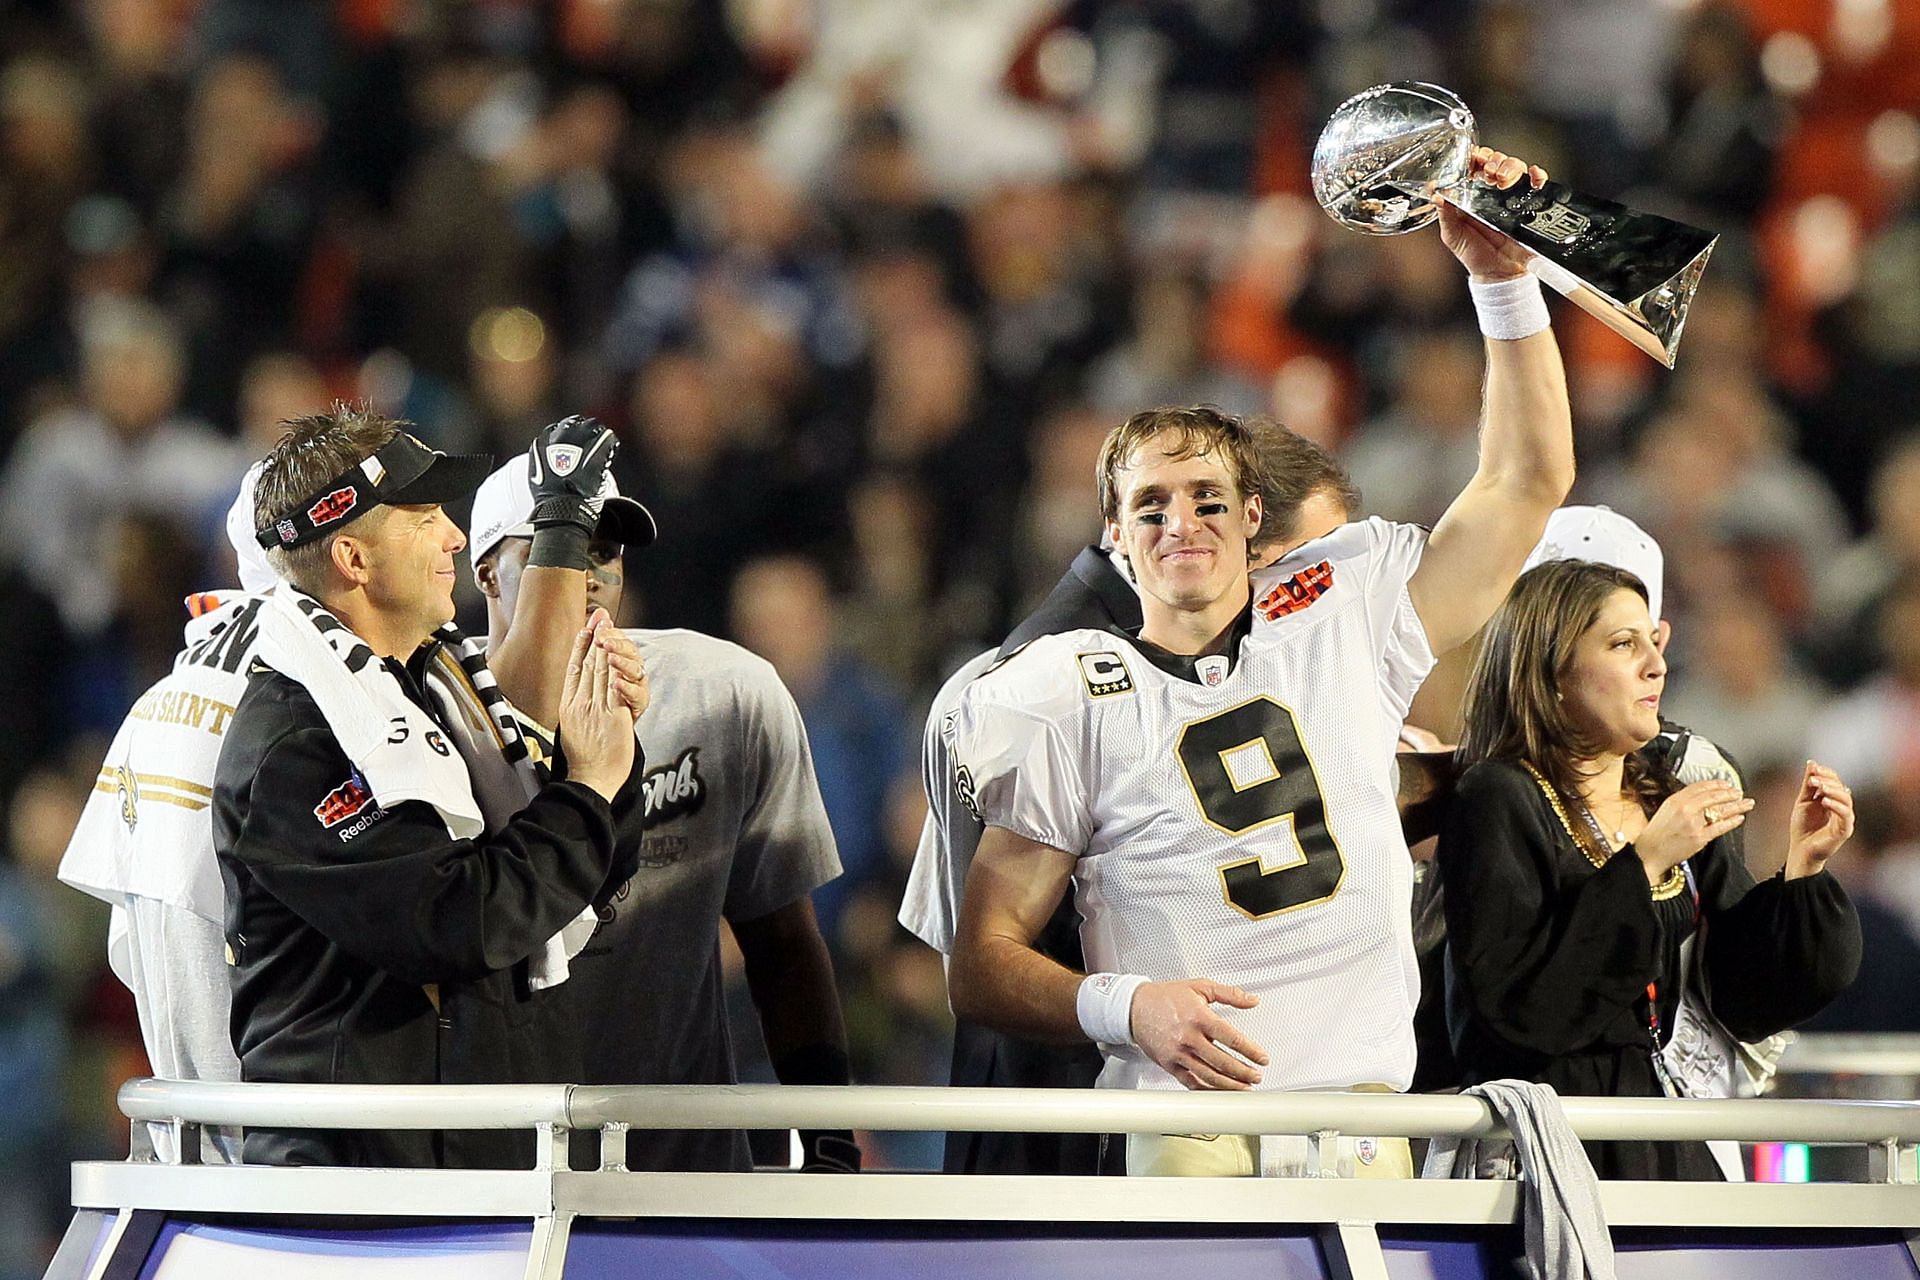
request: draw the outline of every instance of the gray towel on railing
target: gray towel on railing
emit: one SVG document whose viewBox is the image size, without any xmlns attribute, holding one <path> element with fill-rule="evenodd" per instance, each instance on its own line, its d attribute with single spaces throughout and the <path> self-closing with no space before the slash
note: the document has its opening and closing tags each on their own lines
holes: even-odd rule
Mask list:
<svg viewBox="0 0 1920 1280">
<path fill-rule="evenodd" d="M 1518 1175 L 1523 1184 L 1523 1224 L 1526 1254 L 1525 1269 L 1531 1280 L 1615 1280 L 1614 1251 L 1600 1203 L 1598 1181 L 1584 1149 L 1568 1123 L 1556 1092 L 1547 1085 L 1515 1080 L 1496 1080 L 1469 1087 L 1461 1093 L 1485 1099 L 1514 1136 L 1512 1141 L 1434 1139 L 1422 1175 L 1429 1178 L 1514 1177 L 1512 1155 L 1518 1153 Z"/>
</svg>

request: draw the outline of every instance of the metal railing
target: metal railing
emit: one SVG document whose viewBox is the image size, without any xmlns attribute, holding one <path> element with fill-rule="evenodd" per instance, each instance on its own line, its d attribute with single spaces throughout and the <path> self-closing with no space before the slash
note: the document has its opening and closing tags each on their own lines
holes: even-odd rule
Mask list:
<svg viewBox="0 0 1920 1280">
<path fill-rule="evenodd" d="M 1920 1079 L 1920 1034 L 1810 1034 L 1797 1036 L 1787 1047 L 1778 1065 L 1782 1075 L 1860 1076 Z"/>
<path fill-rule="evenodd" d="M 314 1129 L 534 1129 L 555 1138 L 581 1128 L 603 1132 L 603 1169 L 619 1169 L 627 1129 L 757 1129 L 780 1128 L 1007 1132 L 1297 1134 L 1325 1139 L 1343 1134 L 1421 1138 L 1480 1138 L 1506 1135 L 1489 1104 L 1469 1096 L 1318 1092 L 1221 1093 L 1030 1089 L 778 1086 L 373 1086 L 210 1083 L 145 1079 L 129 1082 L 120 1092 L 120 1107 L 131 1120 L 190 1126 L 211 1124 Z M 1920 1145 L 1920 1103 L 1899 1101 L 1571 1098 L 1561 1100 L 1575 1134 L 1589 1140 L 1792 1142 L 1865 1146 L 1878 1153 L 1874 1176 L 1885 1181 L 1915 1182 L 1913 1150 Z M 549 1167 L 554 1142 L 542 1142 L 537 1167 Z M 185 1132 L 175 1149 L 191 1153 L 199 1145 Z"/>
<path fill-rule="evenodd" d="M 145 1258 L 163 1222 L 241 1222 L 272 1230 L 319 1221 L 528 1221 L 525 1280 L 562 1280 L 575 1221 L 703 1219 L 724 1235 L 729 1223 L 777 1220 L 832 1233 L 886 1232 L 885 1224 L 942 1222 L 965 1234 L 984 1222 L 1046 1234 L 1060 1225 L 1131 1232 L 1150 1222 L 1178 1231 L 1235 1223 L 1246 1229 L 1313 1233 L 1334 1274 L 1380 1280 L 1390 1276 L 1379 1232 L 1433 1226 L 1470 1232 L 1509 1228 L 1521 1211 L 1521 1184 L 1443 1179 L 1379 1180 L 1336 1177 L 1339 1135 L 1468 1139 L 1504 1136 L 1492 1107 L 1472 1096 L 1265 1092 L 1226 1094 L 1073 1090 L 740 1086 L 319 1086 L 135 1080 L 121 1089 L 120 1105 L 142 1138 L 149 1123 L 172 1126 L 182 1161 L 81 1162 L 73 1167 L 74 1222 L 63 1250 L 92 1263 L 60 1273 L 96 1279 Z M 1573 1130 L 1587 1140 L 1762 1140 L 1866 1148 L 1868 1181 L 1789 1186 L 1601 1182 L 1600 1206 L 1612 1226 L 1697 1234 L 1762 1230 L 1816 1243 L 1836 1230 L 1879 1233 L 1920 1258 L 1920 1103 L 1906 1101 L 1564 1098 Z M 1309 1169 L 1325 1176 L 1279 1179 L 1037 1177 L 918 1173 L 850 1178 L 753 1173 L 642 1173 L 625 1169 L 628 1130 L 792 1128 L 910 1131 L 1299 1134 L 1313 1139 Z M 234 1166 L 195 1163 L 203 1124 L 293 1129 L 532 1130 L 538 1135 L 532 1169 L 468 1170 Z M 599 1132 L 598 1168 L 569 1168 L 572 1132 Z"/>
</svg>

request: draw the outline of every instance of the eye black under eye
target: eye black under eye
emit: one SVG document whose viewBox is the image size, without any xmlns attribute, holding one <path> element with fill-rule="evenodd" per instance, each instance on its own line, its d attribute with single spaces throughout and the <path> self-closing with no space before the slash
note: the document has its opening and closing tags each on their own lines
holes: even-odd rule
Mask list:
<svg viewBox="0 0 1920 1280">
<path fill-rule="evenodd" d="M 1196 513 L 1201 516 L 1210 516 L 1226 514 L 1228 508 L 1227 503 L 1215 501 L 1199 503 L 1196 507 Z"/>
<path fill-rule="evenodd" d="M 1137 517 L 1137 523 L 1157 526 L 1164 525 L 1166 521 L 1166 513 L 1157 511 L 1153 512 L 1140 513 Z"/>
</svg>

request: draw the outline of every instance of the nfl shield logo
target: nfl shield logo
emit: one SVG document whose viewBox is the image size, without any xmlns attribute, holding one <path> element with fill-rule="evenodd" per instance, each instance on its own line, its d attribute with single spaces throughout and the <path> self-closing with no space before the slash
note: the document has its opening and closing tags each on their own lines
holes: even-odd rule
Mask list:
<svg viewBox="0 0 1920 1280">
<path fill-rule="evenodd" d="M 1378 1144 L 1376 1139 L 1369 1137 L 1355 1139 L 1355 1152 L 1357 1160 L 1364 1165 L 1371 1165 L 1378 1156 Z"/>
<path fill-rule="evenodd" d="M 556 476 L 564 477 L 570 474 L 577 466 L 581 458 L 582 451 L 579 446 L 569 445 L 552 445 L 547 450 L 549 467 Z"/>
<path fill-rule="evenodd" d="M 1220 655 L 1212 655 L 1199 659 L 1196 663 L 1196 671 L 1205 687 L 1213 688 L 1221 685 L 1227 673 L 1228 665 L 1227 659 Z"/>
<path fill-rule="evenodd" d="M 292 543 L 298 535 L 296 527 L 291 520 L 283 519 L 276 523 L 276 532 L 282 543 Z"/>
<path fill-rule="evenodd" d="M 1591 225 L 1591 219 L 1562 203 L 1555 203 L 1529 217 L 1523 225 L 1528 229 L 1551 241 L 1561 244 L 1569 243 L 1584 234 Z"/>
</svg>

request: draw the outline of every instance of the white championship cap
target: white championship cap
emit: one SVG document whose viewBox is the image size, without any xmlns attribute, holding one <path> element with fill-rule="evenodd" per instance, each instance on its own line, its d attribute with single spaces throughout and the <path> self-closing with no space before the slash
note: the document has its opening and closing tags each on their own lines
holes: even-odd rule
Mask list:
<svg viewBox="0 0 1920 1280">
<path fill-rule="evenodd" d="M 1593 561 L 1623 569 L 1639 577 L 1647 589 L 1650 616 L 1657 622 L 1661 619 L 1664 557 L 1658 543 L 1632 520 L 1604 506 L 1565 506 L 1551 513 L 1544 536 L 1529 555 L 1523 571 L 1553 560 L 1575 559 Z"/>
<path fill-rule="evenodd" d="M 470 546 L 472 559 L 476 564 L 506 537 L 531 537 L 534 533 L 531 523 L 535 504 L 531 489 L 528 458 L 523 453 L 497 468 L 483 481 L 475 494 L 470 523 Z M 592 536 L 632 547 L 644 547 L 657 538 L 657 526 L 651 513 L 639 502 L 621 495 L 610 471 L 601 486 L 601 516 Z"/>
<path fill-rule="evenodd" d="M 226 518 L 226 532 L 236 556 L 240 585 L 248 593 L 262 593 L 280 584 L 281 579 L 268 561 L 265 551 L 257 540 L 254 516 L 254 493 L 264 462 L 257 462 L 248 469 L 241 483 L 239 492 Z"/>
</svg>

